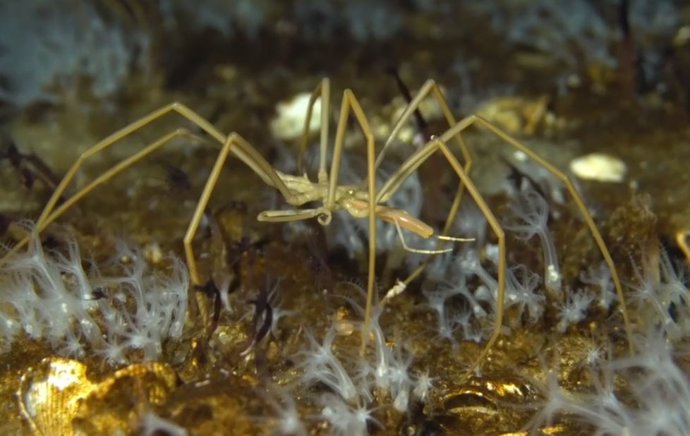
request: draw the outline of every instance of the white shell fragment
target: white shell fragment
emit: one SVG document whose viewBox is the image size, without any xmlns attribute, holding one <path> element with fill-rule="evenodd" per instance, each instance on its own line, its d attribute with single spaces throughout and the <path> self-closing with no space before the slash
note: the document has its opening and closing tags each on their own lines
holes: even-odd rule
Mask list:
<svg viewBox="0 0 690 436">
<path fill-rule="evenodd" d="M 273 136 L 283 140 L 290 140 L 298 138 L 302 133 L 310 96 L 310 93 L 302 93 L 294 96 L 291 100 L 278 103 L 276 109 L 277 115 L 271 122 L 270 126 Z M 321 102 L 319 98 L 315 103 L 312 112 L 309 128 L 310 132 L 314 132 L 320 127 L 321 107 Z"/>
<path fill-rule="evenodd" d="M 620 182 L 624 179 L 627 169 L 626 165 L 622 160 L 610 155 L 602 153 L 593 153 L 573 159 L 570 163 L 570 169 L 578 178 L 586 180 L 593 180 L 601 182 Z"/>
</svg>

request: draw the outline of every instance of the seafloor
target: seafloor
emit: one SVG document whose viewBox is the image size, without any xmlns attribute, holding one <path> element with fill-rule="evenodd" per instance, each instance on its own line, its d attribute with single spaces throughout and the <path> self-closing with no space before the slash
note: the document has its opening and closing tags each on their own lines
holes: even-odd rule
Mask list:
<svg viewBox="0 0 690 436">
<path fill-rule="evenodd" d="M 690 87 L 690 9 L 681 2 L 658 2 L 663 11 L 647 10 L 637 2 L 575 2 L 561 11 L 550 2 L 466 2 L 456 7 L 421 1 L 328 3 L 313 2 L 202 2 L 193 10 L 183 2 L 64 2 L 73 12 L 59 11 L 43 1 L 30 6 L 1 5 L 27 24 L 3 30 L 2 45 L 24 47 L 0 53 L 2 148 L 0 164 L 0 227 L 7 252 L 27 236 L 30 245 L 2 258 L 0 319 L 5 325 L 0 362 L 0 433 L 5 434 L 248 434 L 555 434 L 582 434 L 642 431 L 635 418 L 659 414 L 643 401 L 645 393 L 677 405 L 667 408 L 674 429 L 690 429 L 690 416 L 673 408 L 690 406 L 687 351 L 687 235 L 690 231 Z M 188 304 L 180 334 L 161 339 L 159 352 L 133 346 L 118 359 L 108 359 L 79 326 L 79 317 L 59 309 L 35 271 L 22 269 L 22 254 L 39 246 L 70 293 L 79 286 L 75 275 L 55 267 L 76 241 L 87 277 L 95 283 L 92 297 L 134 314 L 141 307 L 118 292 L 118 282 L 98 279 L 129 274 L 141 256 L 151 276 L 169 276 L 175 269 L 172 257 L 185 260 L 183 237 L 221 145 L 176 113 L 157 118 L 81 164 L 75 178 L 58 199 L 58 207 L 121 160 L 181 127 L 196 136 L 179 138 L 102 185 L 41 230 L 40 245 L 31 229 L 59 182 L 84 151 L 112 133 L 170 102 L 183 102 L 225 135 L 236 131 L 279 170 L 295 172 L 300 138 L 273 127 L 280 103 L 313 90 L 325 76 L 332 84 L 330 148 L 335 134 L 343 89 L 351 89 L 361 104 L 380 150 L 406 101 L 395 75 L 415 94 L 428 78 L 438 81 L 457 120 L 477 112 L 570 177 L 603 238 L 622 283 L 625 304 L 609 282 L 598 285 L 587 279 L 605 263 L 576 202 L 555 176 L 486 129 L 471 127 L 461 134 L 472 155 L 470 176 L 501 226 L 507 228 L 523 189 L 535 192 L 547 202 L 548 235 L 553 238 L 561 273 L 557 289 L 546 286 L 544 249 L 538 235 L 526 240 L 506 229 L 507 267 L 521 265 L 534 276 L 535 302 L 521 306 L 512 281 L 500 337 L 477 368 L 470 367 L 494 330 L 499 265 L 498 239 L 466 191 L 451 234 L 476 238 L 470 242 L 453 242 L 444 263 L 436 262 L 401 294 L 375 305 L 381 339 L 372 334 L 360 352 L 367 273 L 367 219 L 336 219 L 326 228 L 313 219 L 295 223 L 262 223 L 254 219 L 261 210 L 290 208 L 275 190 L 232 155 L 226 163 L 192 244 L 203 285 L 184 287 Z M 417 171 L 416 215 L 440 233 L 458 183 L 451 166 L 437 153 Z M 394 230 L 378 240 L 375 301 L 430 256 L 403 251 L 392 223 L 380 224 Z M 40 304 L 56 306 L 53 317 L 68 316 L 66 330 L 82 332 L 78 349 L 67 348 L 69 338 L 49 333 L 56 320 L 27 321 L 28 314 L 51 313 L 14 297 L 18 277 L 28 277 Z M 329 349 L 358 389 L 351 398 L 317 375 L 313 348 L 327 338 L 335 338 Z M 644 391 L 658 381 L 642 357 L 653 337 L 664 345 L 682 388 Z M 573 159 L 592 153 L 606 153 L 626 168 L 616 180 L 588 180 L 570 172 Z M 346 183 L 361 183 L 365 174 L 365 146 L 356 122 L 345 122 Z M 449 129 L 431 99 L 404 127 L 423 142 Z M 391 175 L 415 147 L 404 143 L 387 155 L 379 180 Z M 316 180 L 318 128 L 309 137 L 310 178 Z M 378 375 L 382 351 L 404 376 Z M 95 42 L 61 41 L 82 25 Z M 583 295 L 583 311 L 568 319 L 564 313 L 578 298 Z M 32 35 L 47 42 L 41 47 L 17 42 Z M 441 318 L 453 312 L 452 331 L 442 331 Z M 457 266 L 472 256 L 483 272 Z M 290 428 L 284 415 L 291 409 L 302 422 Z M 126 343 L 128 335 L 115 340 L 104 334 L 102 344 Z M 59 64 L 67 52 L 77 59 L 68 67 Z M 356 410 L 370 413 L 358 428 Z M 606 394 L 613 398 L 607 406 L 594 407 Z M 420 382 L 426 374 L 433 380 L 428 390 Z M 632 332 L 626 332 L 622 312 L 626 312 Z M 25 326 L 45 322 L 40 332 Z M 605 292 L 611 293 L 608 303 L 598 304 Z M 110 320 L 96 319 L 104 332 Z M 104 28 L 112 39 L 97 39 Z"/>
</svg>

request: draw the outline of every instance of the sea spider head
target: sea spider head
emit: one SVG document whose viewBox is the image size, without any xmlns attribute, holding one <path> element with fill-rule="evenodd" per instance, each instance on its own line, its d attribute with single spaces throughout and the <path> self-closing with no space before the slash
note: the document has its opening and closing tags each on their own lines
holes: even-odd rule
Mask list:
<svg viewBox="0 0 690 436">
<path fill-rule="evenodd" d="M 368 193 L 352 185 L 345 185 L 337 188 L 336 193 L 335 204 L 340 208 L 344 209 L 355 218 L 364 218 L 368 216 L 369 212 L 369 198 Z"/>
</svg>

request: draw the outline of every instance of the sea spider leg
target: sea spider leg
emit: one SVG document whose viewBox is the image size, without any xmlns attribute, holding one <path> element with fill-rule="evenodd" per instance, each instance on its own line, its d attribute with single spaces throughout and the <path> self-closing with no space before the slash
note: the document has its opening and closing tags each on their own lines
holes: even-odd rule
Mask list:
<svg viewBox="0 0 690 436">
<path fill-rule="evenodd" d="M 97 186 L 104 183 L 127 167 L 149 155 L 175 138 L 185 136 L 192 138 L 197 138 L 185 129 L 179 129 L 163 136 L 128 158 L 122 161 L 98 177 L 88 185 L 80 190 L 72 196 L 66 199 L 59 207 L 55 208 L 56 202 L 63 194 L 78 169 L 76 163 L 70 169 L 56 189 L 46 205 L 36 223 L 36 228 L 39 233 L 68 210 Z M 27 236 L 11 248 L 0 261 L 0 265 L 11 255 L 28 244 L 31 236 Z"/>
<path fill-rule="evenodd" d="M 336 191 L 343 149 L 345 131 L 351 110 L 352 110 L 366 140 L 367 160 L 367 176 L 368 210 L 369 242 L 367 292 L 367 299 L 365 309 L 365 320 L 362 332 L 362 339 L 361 352 L 363 353 L 368 340 L 375 287 L 376 227 L 376 206 L 375 151 L 374 136 L 371 130 L 367 119 L 354 93 L 347 88 L 343 94 L 333 153 L 328 192 L 324 207 L 330 210 L 334 207 Z M 323 220 L 319 221 L 324 224 Z"/>
<path fill-rule="evenodd" d="M 185 129 L 178 129 L 163 136 L 127 158 L 122 160 L 56 207 L 57 202 L 62 196 L 83 164 L 95 155 L 157 120 L 171 113 L 175 113 L 186 119 L 224 145 L 216 162 L 223 161 L 234 144 L 234 153 L 256 173 L 260 176 L 265 183 L 278 189 L 289 204 L 299 204 L 299 199 L 290 191 L 268 163 L 253 147 L 236 134 L 231 134 L 227 138 L 202 117 L 187 107 L 179 103 L 172 103 L 154 111 L 112 134 L 83 152 L 69 169 L 47 203 L 36 223 L 37 231 L 42 231 L 51 223 L 61 216 L 71 207 L 97 187 L 178 137 L 198 138 Z M 194 258 L 190 257 L 191 247 L 186 247 L 187 260 L 190 270 L 190 275 L 194 284 L 198 285 L 201 281 L 198 276 Z M 10 255 L 23 247 L 28 243 L 31 236 L 27 236 L 12 248 L 0 261 L 4 261 Z M 195 216 L 191 224 L 200 218 Z"/>
<path fill-rule="evenodd" d="M 430 79 L 423 86 L 399 118 L 377 160 L 378 164 L 385 150 L 394 139 L 404 124 L 428 95 L 434 96 L 451 127 L 442 135 L 441 140 L 446 143 L 456 137 L 462 155 L 465 161 L 464 172 L 469 174 L 472 162 L 470 152 L 459 134 L 474 123 L 486 128 L 511 146 L 521 151 L 563 183 L 573 199 L 612 274 L 612 278 L 621 306 L 629 346 L 632 347 L 632 333 L 622 288 L 618 274 L 608 249 L 584 203 L 582 198 L 567 175 L 545 160 L 529 148 L 481 117 L 474 115 L 468 117 L 456 124 L 453 116 L 442 92 L 434 80 Z M 463 182 L 461 181 L 442 232 L 442 234 L 447 234 L 461 202 Z M 401 184 L 407 176 L 397 179 L 392 177 L 389 181 L 390 186 L 384 186 L 379 192 L 377 201 L 386 201 L 397 188 L 396 184 Z M 418 267 L 404 282 L 408 284 L 422 273 L 428 261 Z"/>
<path fill-rule="evenodd" d="M 400 130 L 428 96 L 432 96 L 437 102 L 442 111 L 449 128 L 453 127 L 457 122 L 451 110 L 443 93 L 438 85 L 433 79 L 428 79 L 407 106 L 396 122 L 387 140 L 377 158 L 377 167 L 382 162 L 385 152 L 397 137 Z M 451 238 L 447 236 L 460 207 L 464 191 L 463 180 L 459 180 L 458 186 L 441 233 L 437 238 L 443 240 L 458 241 L 462 238 Z M 469 175 L 472 165 L 472 157 L 466 144 L 459 133 L 454 137 L 464 160 L 464 172 Z M 387 201 L 398 188 L 395 183 L 403 183 L 406 177 L 396 181 L 392 176 L 389 180 L 390 185 L 383 188 L 379 192 L 377 201 Z M 405 279 L 398 282 L 405 287 L 421 275 L 432 258 L 428 257 Z M 448 250 L 439 249 L 440 253 Z"/>
<path fill-rule="evenodd" d="M 368 273 L 368 290 L 363 333 L 362 348 L 366 346 L 374 294 L 376 237 L 375 172 L 374 163 L 375 157 L 374 138 L 365 115 L 353 92 L 348 89 L 343 92 L 341 108 L 337 128 L 330 174 L 326 175 L 323 183 L 311 184 L 301 197 L 290 192 L 285 197 L 291 205 L 299 205 L 304 203 L 304 199 L 308 197 L 308 201 L 321 199 L 324 206 L 313 209 L 265 211 L 258 215 L 259 221 L 284 222 L 296 221 L 316 217 L 320 225 L 329 225 L 332 219 L 332 212 L 343 206 L 351 213 L 361 212 L 357 207 L 347 207 L 337 203 L 336 194 L 339 188 L 338 183 L 340 164 L 343 151 L 344 137 L 351 110 L 366 139 L 367 153 L 367 185 L 368 190 L 366 214 L 369 220 L 370 231 Z M 252 153 L 259 154 L 237 134 L 230 134 L 210 174 L 185 238 L 185 248 L 188 259 L 193 259 L 191 248 L 191 239 L 195 233 L 206 205 L 216 185 L 219 175 L 232 145 L 244 150 L 252 157 L 263 160 L 260 155 L 255 157 Z M 320 186 L 328 181 L 325 198 L 320 198 Z M 283 175 L 294 186 L 298 186 L 296 178 Z M 328 93 L 328 80 L 321 89 L 322 95 Z M 301 185 L 306 181 L 300 180 Z M 320 164 L 324 165 L 325 159 Z M 322 136 L 324 131 L 322 124 Z M 271 168 L 271 174 L 275 173 Z"/>
<path fill-rule="evenodd" d="M 560 181 L 566 188 L 577 207 L 603 257 L 611 272 L 611 276 L 615 287 L 624 323 L 629 349 L 633 351 L 632 331 L 622 286 L 618 273 L 608 248 L 585 204 L 583 199 L 576 189 L 573 183 L 566 174 L 544 159 L 530 148 L 481 117 L 476 115 L 470 115 L 445 132 L 438 140 L 445 143 L 456 135 L 470 126 L 476 124 L 487 129 L 512 147 L 522 152 Z"/>
<path fill-rule="evenodd" d="M 403 126 L 419 107 L 422 101 L 430 95 L 436 100 L 443 113 L 445 119 L 448 124 L 449 128 L 455 125 L 457 122 L 451 110 L 443 93 L 438 85 L 433 79 L 427 80 L 407 106 L 396 122 L 382 150 L 377 158 L 377 169 L 383 158 L 385 151 L 395 139 Z M 453 222 L 451 217 L 455 217 L 460 206 L 464 190 L 462 182 L 460 180 L 459 185 L 449 211 L 448 217 L 442 231 L 442 235 L 447 235 Z M 464 161 L 464 169 L 467 174 L 470 173 L 472 165 L 472 157 L 466 144 L 459 133 L 454 138 L 459 148 Z"/>
<path fill-rule="evenodd" d="M 461 182 L 482 212 L 497 238 L 498 250 L 498 265 L 496 315 L 493 332 L 480 354 L 475 358 L 468 370 L 468 375 L 476 368 L 478 368 L 500 335 L 503 319 L 506 277 L 506 260 L 505 233 L 495 216 L 473 182 L 455 156 L 449 149 L 444 140 L 446 136 L 451 138 L 458 133 L 454 131 L 452 135 L 445 135 L 440 138 L 434 138 L 412 154 L 388 180 L 379 192 L 379 197 L 388 198 L 393 195 L 407 177 L 413 173 L 435 153 L 440 150 L 459 178 Z M 458 132 L 472 124 L 472 119 L 465 118 L 455 125 L 459 127 Z M 396 285 L 392 291 L 399 290 Z"/>
<path fill-rule="evenodd" d="M 499 336 L 502 325 L 505 293 L 505 274 L 506 260 L 504 231 L 463 167 L 447 146 L 447 142 L 461 132 L 475 124 L 486 128 L 508 144 L 526 154 L 564 184 L 572 197 L 609 268 L 616 288 L 624 321 L 629 346 L 632 351 L 632 332 L 627 312 L 627 308 L 616 268 L 606 245 L 582 199 L 567 175 L 559 170 L 539 156 L 529 148 L 479 116 L 471 115 L 461 120 L 439 137 L 431 140 L 407 159 L 379 191 L 377 201 L 384 201 L 392 196 L 404 181 L 408 177 L 435 152 L 440 148 L 485 217 L 497 237 L 499 250 L 498 257 L 498 281 L 496 315 L 493 333 L 486 345 L 471 367 L 473 369 L 479 366 Z M 454 217 L 449 214 L 449 219 Z"/>
<path fill-rule="evenodd" d="M 327 154 L 329 127 L 330 93 L 330 79 L 324 78 L 311 94 L 308 104 L 307 112 L 305 117 L 298 162 L 298 174 L 305 174 L 304 159 L 308 145 L 309 129 L 314 105 L 317 98 L 321 97 L 321 117 L 320 140 L 320 152 L 318 176 L 317 180 L 321 183 L 327 183 L 327 177 L 326 167 L 327 163 Z"/>
<path fill-rule="evenodd" d="M 430 95 L 434 97 L 442 111 L 447 122 L 449 128 L 455 125 L 457 122 L 449 106 L 443 93 L 438 85 L 433 79 L 429 79 L 423 85 L 412 100 L 408 104 L 403 112 L 396 121 L 392 130 L 377 157 L 376 164 L 377 169 L 380 165 L 386 152 L 398 135 L 401 129 L 418 108 L 422 101 Z M 455 138 L 465 161 L 465 170 L 468 174 L 472 164 L 472 160 L 467 146 L 458 133 Z M 427 142 L 430 139 L 426 138 Z"/>
<path fill-rule="evenodd" d="M 279 190 L 287 202 L 295 207 L 304 203 L 300 196 L 292 192 L 272 167 L 254 147 L 237 133 L 233 132 L 226 139 L 209 176 L 200 197 L 184 238 L 185 253 L 189 265 L 190 273 L 193 283 L 201 284 L 193 253 L 192 241 L 197 231 L 207 205 L 216 186 L 225 163 L 231 152 L 235 154 L 259 175 L 269 185 Z M 284 219 L 274 219 L 274 221 L 293 221 L 310 218 L 316 215 L 320 216 L 326 212 L 321 209 L 317 209 L 318 212 L 309 214 L 313 210 L 304 210 L 292 211 L 292 216 Z"/>
</svg>

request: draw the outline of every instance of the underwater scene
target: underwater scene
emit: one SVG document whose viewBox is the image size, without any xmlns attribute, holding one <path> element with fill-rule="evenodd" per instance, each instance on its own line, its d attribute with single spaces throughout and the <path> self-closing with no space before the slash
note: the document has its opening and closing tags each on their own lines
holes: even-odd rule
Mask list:
<svg viewBox="0 0 690 436">
<path fill-rule="evenodd" d="M 242 0 L 0 0 L 0 435 L 690 435 L 690 170 L 690 3 L 682 0 L 496 0 L 492 1 Z"/>
</svg>

